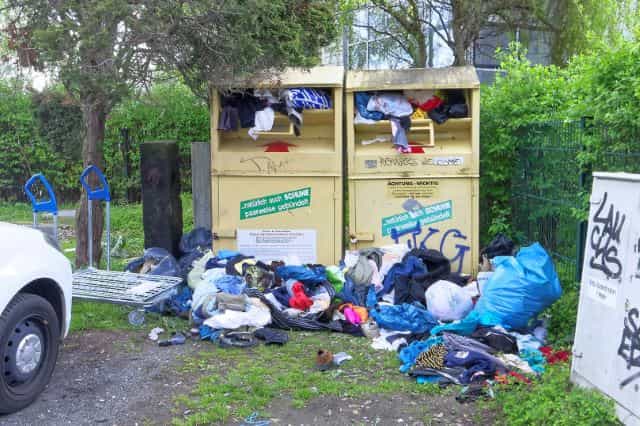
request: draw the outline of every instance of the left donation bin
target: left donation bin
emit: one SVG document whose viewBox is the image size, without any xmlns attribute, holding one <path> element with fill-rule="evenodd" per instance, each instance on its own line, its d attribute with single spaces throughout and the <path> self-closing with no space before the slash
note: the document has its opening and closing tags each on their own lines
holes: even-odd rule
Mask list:
<svg viewBox="0 0 640 426">
<path fill-rule="evenodd" d="M 342 99 L 343 69 L 339 67 L 317 67 L 309 69 L 288 69 L 274 77 L 237 84 L 233 87 L 218 87 L 211 90 L 212 226 L 217 239 L 214 243 L 215 249 L 234 249 L 264 261 L 285 260 L 295 263 L 314 263 L 333 264 L 341 257 L 343 219 L 342 172 L 343 168 L 342 121 Z"/>
</svg>

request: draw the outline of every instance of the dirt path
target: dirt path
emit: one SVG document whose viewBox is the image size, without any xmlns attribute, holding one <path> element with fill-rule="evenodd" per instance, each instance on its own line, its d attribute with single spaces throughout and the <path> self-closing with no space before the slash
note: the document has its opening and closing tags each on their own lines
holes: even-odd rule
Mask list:
<svg viewBox="0 0 640 426">
<path fill-rule="evenodd" d="M 198 341 L 188 341 L 186 345 L 162 348 L 146 339 L 143 333 L 95 331 L 71 334 L 64 342 L 54 374 L 48 387 L 35 403 L 18 413 L 0 419 L 1 425 L 79 425 L 98 424 L 117 425 L 152 424 L 168 424 L 175 415 L 171 412 L 174 397 L 189 391 L 197 380 L 174 372 L 181 363 L 180 356 L 193 354 L 200 350 L 206 350 L 206 344 Z"/>
<path fill-rule="evenodd" d="M 342 398 L 319 398 L 310 402 L 307 406 L 302 409 L 291 408 L 290 401 L 280 399 L 269 406 L 270 419 L 274 425 L 320 425 L 331 426 L 354 425 L 409 425 L 414 426 L 435 424 L 456 426 L 487 425 L 493 424 L 494 420 L 491 413 L 482 410 L 476 405 L 462 405 L 456 402 L 452 396 L 438 395 L 421 395 L 417 397 L 404 394 L 378 396 L 374 394 L 362 399 Z"/>
</svg>

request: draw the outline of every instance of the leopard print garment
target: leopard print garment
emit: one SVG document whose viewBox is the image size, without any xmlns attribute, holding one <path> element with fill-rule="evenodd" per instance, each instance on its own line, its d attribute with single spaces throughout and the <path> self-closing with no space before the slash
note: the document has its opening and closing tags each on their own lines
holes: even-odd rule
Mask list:
<svg viewBox="0 0 640 426">
<path fill-rule="evenodd" d="M 435 369 L 439 370 L 445 367 L 444 363 L 444 359 L 447 353 L 447 350 L 444 344 L 436 344 L 427 350 L 420 353 L 416 359 L 415 366 L 416 369 L 424 369 L 428 368 Z"/>
</svg>

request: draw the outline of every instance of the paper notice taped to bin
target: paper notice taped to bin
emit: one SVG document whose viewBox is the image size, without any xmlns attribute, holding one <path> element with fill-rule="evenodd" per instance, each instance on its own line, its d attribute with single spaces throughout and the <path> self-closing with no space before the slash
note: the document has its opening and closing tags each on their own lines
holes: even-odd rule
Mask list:
<svg viewBox="0 0 640 426">
<path fill-rule="evenodd" d="M 282 260 L 289 264 L 313 264 L 317 263 L 317 235 L 316 230 L 304 229 L 293 229 L 289 230 L 277 229 L 265 229 L 259 230 L 237 229 L 237 250 L 245 255 L 252 256 L 264 262 L 270 262 L 276 260 Z"/>
</svg>

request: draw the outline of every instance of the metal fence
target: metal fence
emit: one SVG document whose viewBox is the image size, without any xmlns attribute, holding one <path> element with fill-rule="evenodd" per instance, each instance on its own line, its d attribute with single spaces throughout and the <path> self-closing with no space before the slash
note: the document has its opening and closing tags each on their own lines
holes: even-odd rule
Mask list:
<svg viewBox="0 0 640 426">
<path fill-rule="evenodd" d="M 516 135 L 519 141 L 515 171 L 512 181 L 512 221 L 516 242 L 523 244 L 539 241 L 554 257 L 559 274 L 565 279 L 580 279 L 588 213 L 588 199 L 591 188 L 591 171 L 617 171 L 640 173 L 640 132 L 636 129 L 613 130 L 606 125 L 595 123 L 586 118 L 581 120 L 567 122 L 553 121 L 533 124 L 520 128 Z"/>
</svg>

